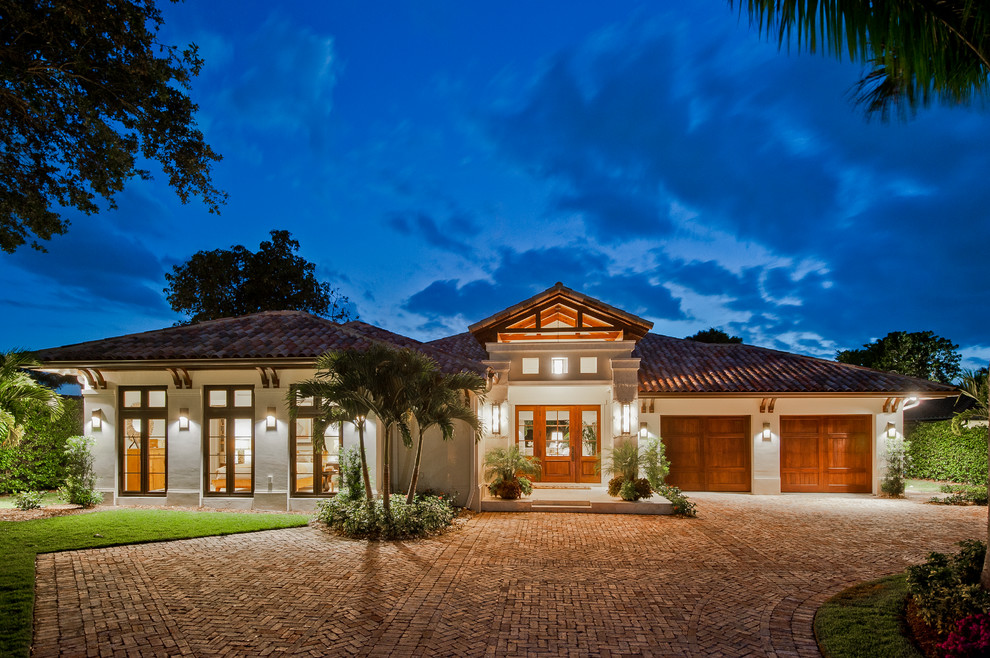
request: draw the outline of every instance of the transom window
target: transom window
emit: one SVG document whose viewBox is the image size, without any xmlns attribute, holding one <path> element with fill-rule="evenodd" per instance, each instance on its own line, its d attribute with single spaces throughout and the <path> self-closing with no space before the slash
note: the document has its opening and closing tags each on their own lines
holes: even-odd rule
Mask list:
<svg viewBox="0 0 990 658">
<path fill-rule="evenodd" d="M 254 488 L 254 401 L 253 388 L 249 386 L 224 386 L 220 387 L 206 387 L 205 392 L 205 417 L 207 433 L 205 444 L 205 490 L 208 495 L 252 495 Z"/>
<path fill-rule="evenodd" d="M 340 486 L 340 453 L 342 446 L 342 423 L 331 423 L 325 428 L 322 445 L 315 438 L 317 418 L 321 411 L 320 400 L 315 398 L 300 398 L 296 404 L 296 420 L 291 424 L 290 443 L 290 472 L 291 492 L 296 495 L 324 495 L 336 493 Z"/>
<path fill-rule="evenodd" d="M 120 457 L 120 491 L 122 495 L 165 495 L 167 488 L 167 396 L 166 389 L 142 388 L 121 388 L 120 393 L 120 435 L 119 439 Z"/>
</svg>

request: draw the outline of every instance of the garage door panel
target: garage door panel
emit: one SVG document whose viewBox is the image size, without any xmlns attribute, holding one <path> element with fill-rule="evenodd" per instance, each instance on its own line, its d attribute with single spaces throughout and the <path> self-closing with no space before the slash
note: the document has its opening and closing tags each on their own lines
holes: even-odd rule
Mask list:
<svg viewBox="0 0 990 658">
<path fill-rule="evenodd" d="M 829 492 L 868 493 L 872 491 L 871 425 L 873 419 L 868 415 L 845 416 L 781 417 L 781 490 L 785 492 Z M 817 432 L 812 435 L 806 430 L 817 426 Z"/>
<path fill-rule="evenodd" d="M 749 491 L 751 484 L 748 417 L 687 417 L 665 416 L 661 420 L 661 434 L 671 466 L 667 482 L 688 491 Z"/>
</svg>

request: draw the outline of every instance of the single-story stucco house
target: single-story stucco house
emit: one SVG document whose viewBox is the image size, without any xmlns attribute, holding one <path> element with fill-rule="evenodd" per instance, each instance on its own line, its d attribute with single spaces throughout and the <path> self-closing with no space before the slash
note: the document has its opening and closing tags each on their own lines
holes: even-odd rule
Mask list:
<svg viewBox="0 0 990 658">
<path fill-rule="evenodd" d="M 486 431 L 479 444 L 465 425 L 449 443 L 428 435 L 420 487 L 457 492 L 460 504 L 477 505 L 482 492 L 482 460 L 487 449 L 516 443 L 524 454 L 540 457 L 544 481 L 559 483 L 603 483 L 596 461 L 618 440 L 662 436 L 672 466 L 668 481 L 687 491 L 878 493 L 885 437 L 900 437 L 905 406 L 958 394 L 953 386 L 744 344 L 707 344 L 649 333 L 653 323 L 558 284 L 469 327 L 464 333 L 424 343 L 357 321 L 339 324 L 299 311 L 266 312 L 52 348 L 36 353 L 45 371 L 76 375 L 82 386 L 87 433 L 95 438 L 95 466 L 105 498 L 118 504 L 150 504 L 306 510 L 337 489 L 337 452 L 357 441 L 352 425 L 330 426 L 325 451 L 313 449 L 313 401 L 300 401 L 296 420 L 291 420 L 286 393 L 295 383 L 313 377 L 316 357 L 329 350 L 362 349 L 376 342 L 418 350 L 435 359 L 445 371 L 472 370 L 489 378 L 490 391 L 474 403 Z M 369 460 L 380 483 L 381 428 L 368 422 Z M 396 487 L 407 483 L 413 454 L 395 441 Z"/>
</svg>

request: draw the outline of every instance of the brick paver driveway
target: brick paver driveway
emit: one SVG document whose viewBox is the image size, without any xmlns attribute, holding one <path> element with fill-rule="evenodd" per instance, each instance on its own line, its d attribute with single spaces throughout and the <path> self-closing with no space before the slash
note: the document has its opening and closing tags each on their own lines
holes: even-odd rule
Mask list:
<svg viewBox="0 0 990 658">
<path fill-rule="evenodd" d="M 902 570 L 931 550 L 951 550 L 955 541 L 986 535 L 986 508 L 930 507 L 914 501 L 877 500 L 867 496 L 764 496 L 700 494 L 701 519 L 560 514 L 483 514 L 444 538 L 400 543 L 368 543 L 340 539 L 306 528 L 38 556 L 34 655 L 387 655 L 818 655 L 810 627 L 814 611 L 826 597 L 855 582 Z"/>
</svg>

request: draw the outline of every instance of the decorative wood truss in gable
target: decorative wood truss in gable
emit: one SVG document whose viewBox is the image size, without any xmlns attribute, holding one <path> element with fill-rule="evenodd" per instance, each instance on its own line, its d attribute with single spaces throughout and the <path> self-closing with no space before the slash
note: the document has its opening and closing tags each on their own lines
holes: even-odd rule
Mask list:
<svg viewBox="0 0 990 658">
<path fill-rule="evenodd" d="M 605 341 L 638 340 L 652 328 L 652 323 L 595 299 L 569 289 L 559 283 L 548 290 L 469 327 L 472 334 L 483 344 L 492 342 L 505 343 L 546 340 L 561 341 Z"/>
</svg>

